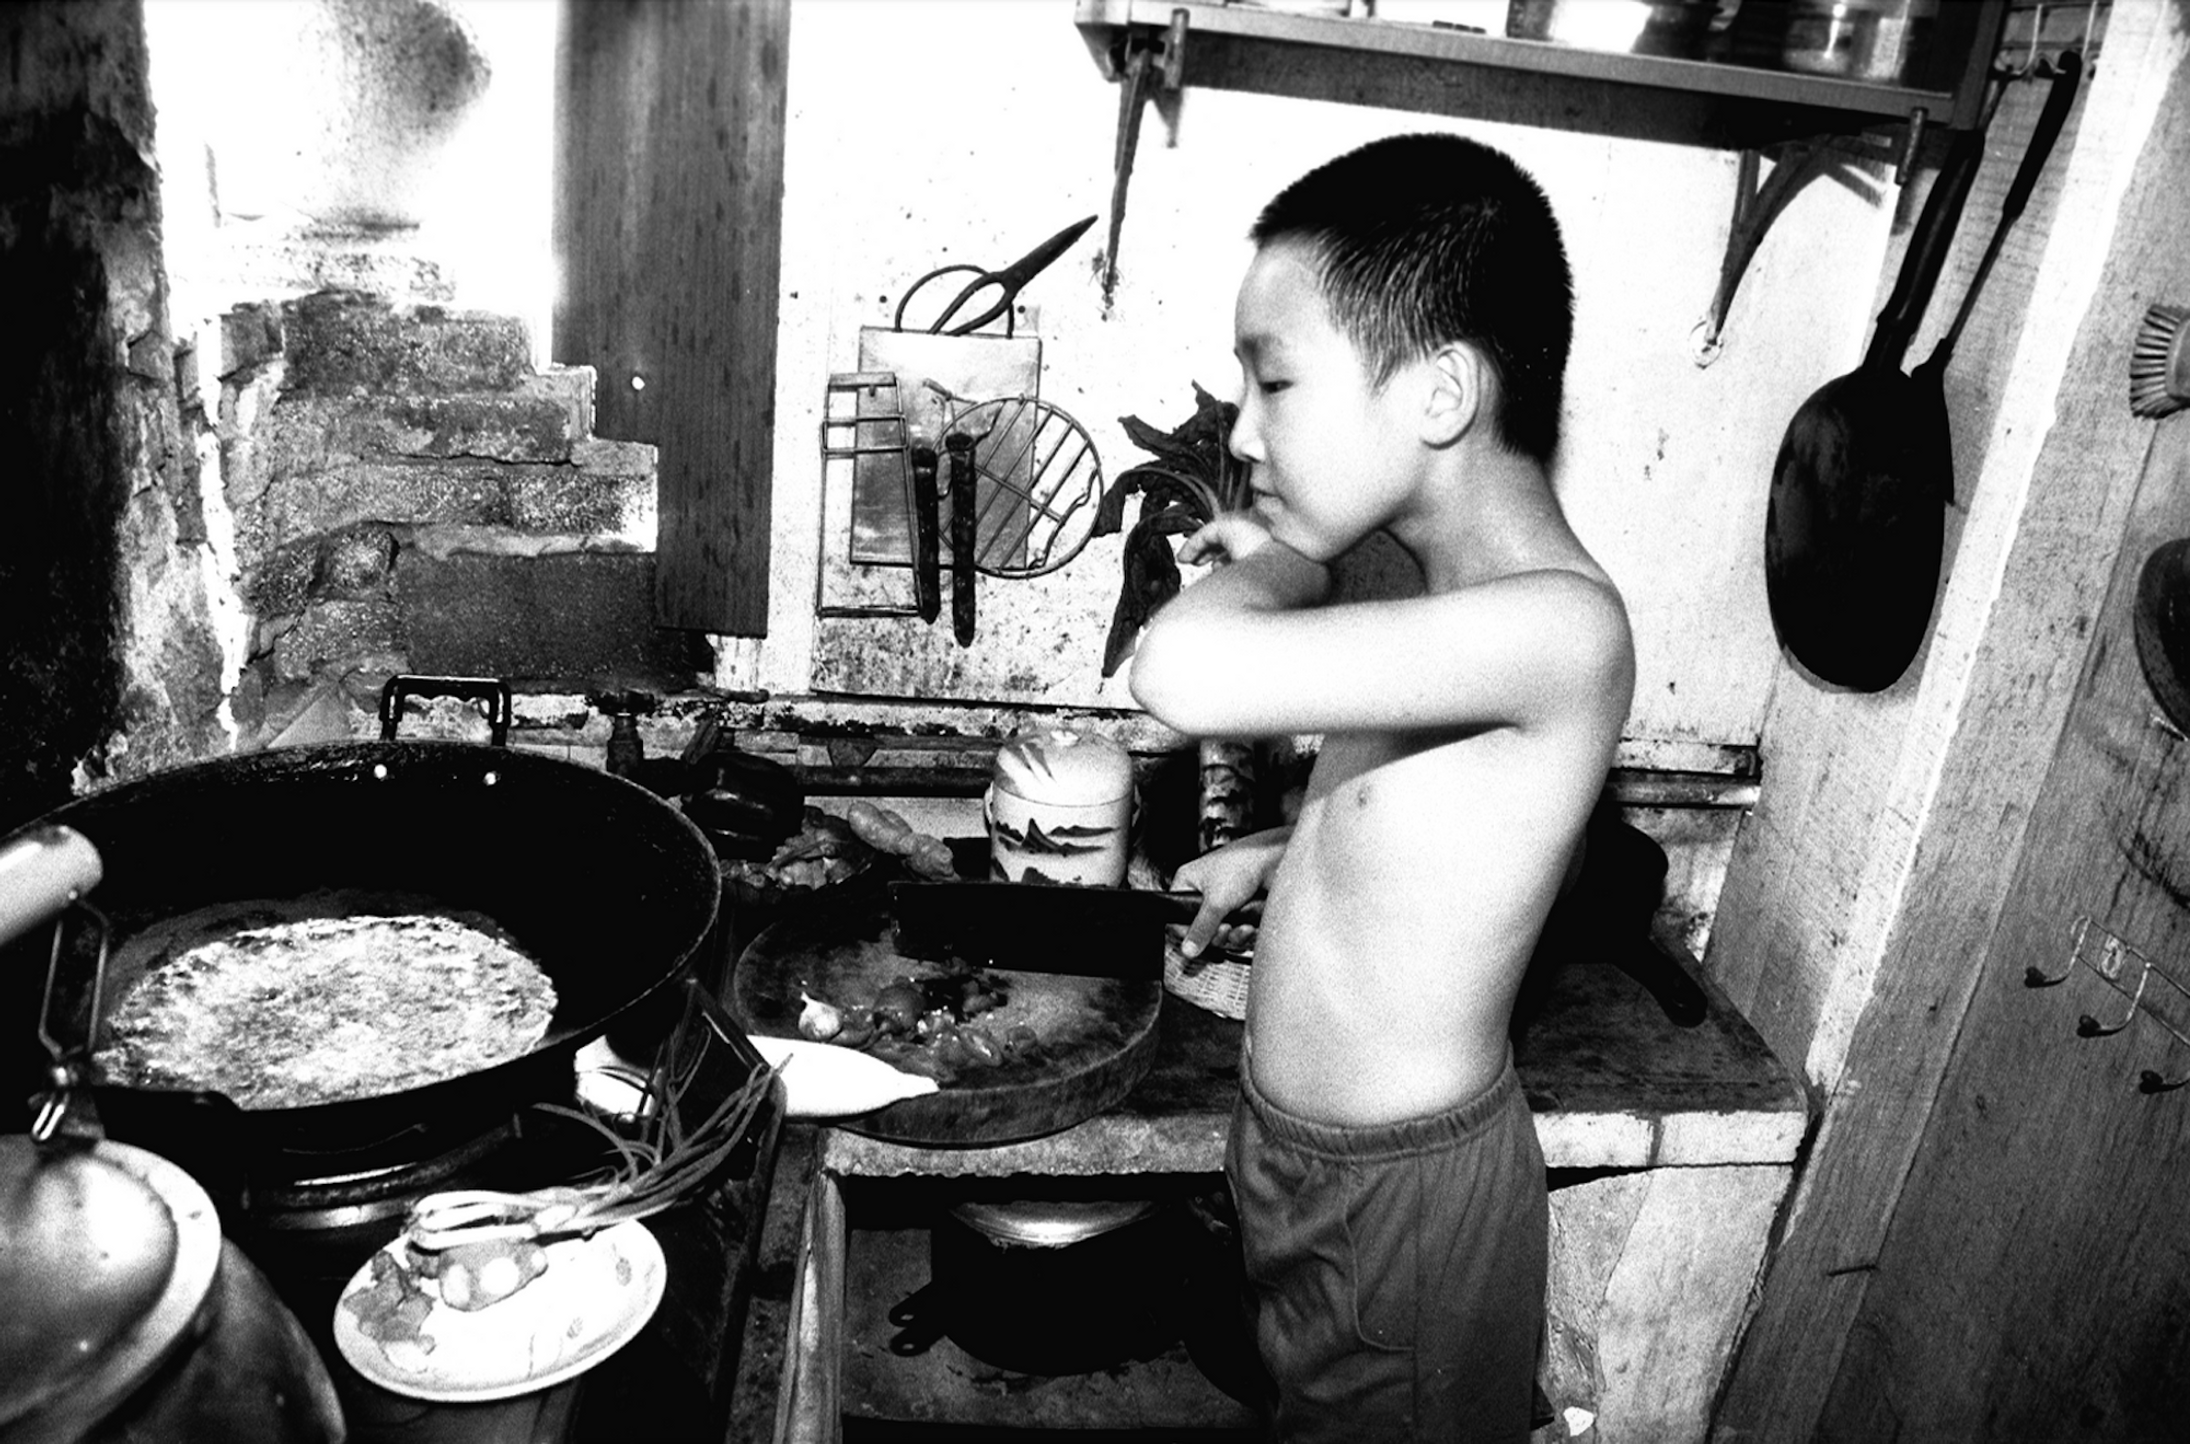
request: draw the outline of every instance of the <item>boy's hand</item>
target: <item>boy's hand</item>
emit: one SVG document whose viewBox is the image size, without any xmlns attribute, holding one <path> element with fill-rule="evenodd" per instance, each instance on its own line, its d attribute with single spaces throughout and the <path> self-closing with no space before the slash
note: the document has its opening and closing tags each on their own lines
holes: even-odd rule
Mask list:
<svg viewBox="0 0 2190 1444">
<path fill-rule="evenodd" d="M 1284 851 L 1291 829 L 1277 828 L 1241 837 L 1182 865 L 1171 881 L 1175 889 L 1199 891 L 1202 895 L 1200 908 L 1180 943 L 1181 956 L 1190 959 L 1200 954 L 1219 930 L 1227 916 L 1254 898 L 1266 885 Z"/>
<path fill-rule="evenodd" d="M 1187 564 L 1220 564 L 1239 561 L 1259 550 L 1271 541 L 1270 533 L 1260 518 L 1249 510 L 1220 515 L 1187 537 L 1178 553 L 1178 561 Z"/>
</svg>

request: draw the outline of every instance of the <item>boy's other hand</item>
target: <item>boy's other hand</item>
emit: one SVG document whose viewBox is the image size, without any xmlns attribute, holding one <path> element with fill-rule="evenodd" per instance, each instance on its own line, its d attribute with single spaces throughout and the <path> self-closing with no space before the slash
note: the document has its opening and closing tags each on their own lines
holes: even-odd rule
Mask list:
<svg viewBox="0 0 2190 1444">
<path fill-rule="evenodd" d="M 1250 510 L 1222 514 L 1187 537 L 1176 558 L 1183 564 L 1222 564 L 1241 560 L 1259 550 L 1271 541 L 1271 535 L 1263 521 Z"/>
<path fill-rule="evenodd" d="M 1229 916 L 1253 899 L 1268 883 L 1290 834 L 1290 828 L 1278 828 L 1241 837 L 1182 865 L 1173 876 L 1172 888 L 1197 891 L 1202 895 L 1199 909 L 1179 945 L 1181 956 L 1191 959 L 1202 953 Z"/>
</svg>

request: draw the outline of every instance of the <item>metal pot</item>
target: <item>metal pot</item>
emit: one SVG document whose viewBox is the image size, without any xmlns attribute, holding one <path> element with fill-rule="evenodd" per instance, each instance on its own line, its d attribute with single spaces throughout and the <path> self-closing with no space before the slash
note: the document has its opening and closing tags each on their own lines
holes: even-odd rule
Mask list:
<svg viewBox="0 0 2190 1444">
<path fill-rule="evenodd" d="M 1696 59 L 1705 52 L 1719 0 L 1510 0 L 1506 32 L 1509 38 L 1550 41 L 1598 51 Z"/>
<path fill-rule="evenodd" d="M 317 1444 L 344 1438 L 344 1422 L 330 1378 L 302 1328 L 243 1254 L 223 1237 L 211 1200 L 187 1173 L 155 1154 L 109 1141 L 36 1144 L 26 1135 L 0 1136 L 0 1270 L 9 1316 L 0 1329 L 0 1432 L 13 1444 L 115 1444 L 134 1439 L 217 1439 L 242 1444 Z"/>
<path fill-rule="evenodd" d="M 931 1233 L 931 1284 L 891 1310 L 890 1319 L 903 1331 L 891 1340 L 892 1352 L 915 1355 L 945 1334 L 967 1353 L 999 1368 L 1042 1375 L 1085 1373 L 1156 1355 L 1179 1341 L 1187 1243 L 1177 1205 L 1152 1199 L 961 1202 L 937 1218 Z"/>
<path fill-rule="evenodd" d="M 106 874 L 95 895 L 116 944 L 149 925 L 217 903 L 291 899 L 332 887 L 415 898 L 487 916 L 508 933 L 553 981 L 559 1002 L 547 1034 L 528 1054 L 493 1067 L 398 1093 L 303 1107 L 238 1109 L 221 1096 L 100 1087 L 96 1096 L 110 1136 L 150 1144 L 191 1167 L 174 1144 L 226 1127 L 249 1161 L 398 1155 L 477 1135 L 533 1100 L 567 1092 L 574 1052 L 680 971 L 707 934 L 721 893 L 718 867 L 704 837 L 670 805 L 636 784 L 560 759 L 461 742 L 388 741 L 332 744 L 232 757 L 173 769 L 65 805 L 32 827 L 66 826 L 95 845 Z M 44 1062 L 31 1028 L 47 968 L 48 940 L 36 929 L 0 949 L 0 991 L 19 1030 L 10 1049 L 30 1082 Z M 103 990 L 110 1002 L 131 979 L 117 976 Z"/>
</svg>

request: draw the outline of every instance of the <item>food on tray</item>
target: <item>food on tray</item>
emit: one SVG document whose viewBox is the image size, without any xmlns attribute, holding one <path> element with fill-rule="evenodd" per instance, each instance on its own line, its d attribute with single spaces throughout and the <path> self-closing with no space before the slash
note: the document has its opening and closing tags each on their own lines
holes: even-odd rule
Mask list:
<svg viewBox="0 0 2190 1444">
<path fill-rule="evenodd" d="M 813 1041 L 830 1041 L 841 1032 L 844 1021 L 841 1011 L 823 1001 L 802 993 L 804 1004 L 798 1024 L 801 1035 Z"/>
<path fill-rule="evenodd" d="M 384 1352 L 408 1349 L 430 1354 L 436 1346 L 435 1340 L 421 1329 L 435 1305 L 414 1269 L 400 1262 L 393 1253 L 383 1250 L 372 1255 L 368 1285 L 344 1296 L 340 1304 L 352 1314 L 360 1333 L 381 1346 Z"/>
<path fill-rule="evenodd" d="M 493 1238 L 478 1242 L 458 1244 L 437 1251 L 412 1250 L 419 1273 L 438 1280 L 440 1297 L 450 1308 L 470 1312 L 488 1308 L 516 1293 L 547 1270 L 548 1262 L 545 1246 L 529 1238 Z"/>
<path fill-rule="evenodd" d="M 846 879 L 871 863 L 875 850 L 857 838 L 846 821 L 808 805 L 800 829 L 780 843 L 766 860 L 724 860 L 723 880 L 763 894 L 813 890 Z"/>
<path fill-rule="evenodd" d="M 901 976 L 881 988 L 871 1000 L 824 1003 L 808 995 L 798 1028 L 807 1039 L 863 1050 L 895 1067 L 944 1083 L 1038 1053 L 1041 1047 L 1037 1031 L 1012 1013 L 1009 982 L 992 972 L 975 969 L 922 977 Z"/>
<path fill-rule="evenodd" d="M 403 1236 L 382 1247 L 346 1284 L 335 1309 L 334 1340 L 344 1358 L 378 1385 L 438 1400 L 495 1399 L 543 1387 L 597 1362 L 636 1334 L 661 1298 L 665 1270 L 660 1248 L 639 1222 L 625 1221 L 588 1234 L 544 1243 L 516 1237 L 422 1249 Z"/>
<path fill-rule="evenodd" d="M 898 812 L 861 800 L 852 802 L 847 811 L 847 820 L 855 835 L 880 852 L 904 858 L 909 871 L 934 880 L 949 880 L 956 875 L 955 862 L 948 845 L 939 838 L 916 831 Z"/>
<path fill-rule="evenodd" d="M 898 813 L 862 800 L 853 802 L 843 818 L 808 805 L 800 830 L 783 841 L 766 861 L 724 861 L 723 878 L 762 895 L 784 892 L 810 891 L 844 881 L 873 862 L 877 855 L 900 857 L 914 874 L 943 880 L 955 875 L 950 847 L 940 839 L 917 831 Z"/>
<path fill-rule="evenodd" d="M 541 968 L 485 925 L 433 913 L 386 916 L 316 917 L 236 930 L 159 957 L 119 1000 L 109 1017 L 110 1040 L 94 1055 L 109 1081 L 133 1087 L 218 1090 L 246 1108 L 298 1107 L 382 1095 L 490 1068 L 528 1052 L 546 1034 L 558 999 Z"/>
</svg>

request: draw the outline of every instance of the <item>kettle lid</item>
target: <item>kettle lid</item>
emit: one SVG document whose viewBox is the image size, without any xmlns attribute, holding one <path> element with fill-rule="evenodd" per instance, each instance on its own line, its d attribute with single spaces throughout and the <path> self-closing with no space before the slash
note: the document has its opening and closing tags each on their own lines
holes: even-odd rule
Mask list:
<svg viewBox="0 0 2190 1444">
<path fill-rule="evenodd" d="M 208 1296 L 220 1263 L 221 1235 L 217 1212 L 201 1186 L 178 1166 L 142 1149 L 110 1141 L 40 1145 L 24 1134 L 0 1136 L 0 1297 L 10 1301 L 0 1316 L 0 1428 L 13 1440 L 73 1440 L 136 1390 L 166 1359 Z"/>
</svg>

